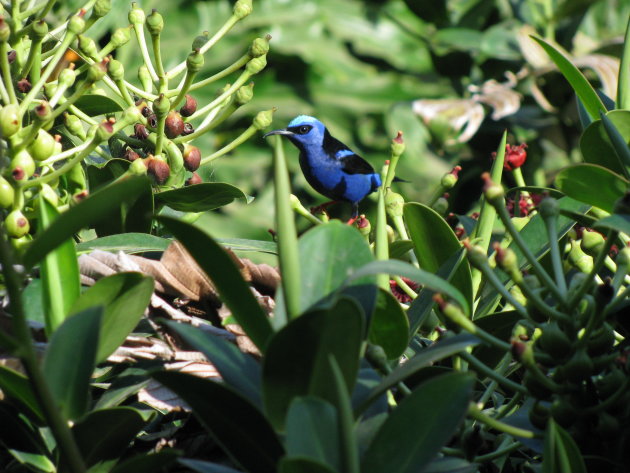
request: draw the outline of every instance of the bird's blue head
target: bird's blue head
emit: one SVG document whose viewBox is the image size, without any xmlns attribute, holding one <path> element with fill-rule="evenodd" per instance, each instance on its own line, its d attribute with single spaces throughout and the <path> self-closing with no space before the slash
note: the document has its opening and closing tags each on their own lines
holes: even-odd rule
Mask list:
<svg viewBox="0 0 630 473">
<path fill-rule="evenodd" d="M 288 124 L 287 128 L 272 131 L 265 134 L 264 137 L 271 135 L 283 135 L 290 139 L 292 143 L 302 150 L 310 147 L 317 146 L 321 147 L 323 143 L 326 129 L 322 122 L 313 117 L 305 115 L 300 115 L 295 118 Z"/>
</svg>

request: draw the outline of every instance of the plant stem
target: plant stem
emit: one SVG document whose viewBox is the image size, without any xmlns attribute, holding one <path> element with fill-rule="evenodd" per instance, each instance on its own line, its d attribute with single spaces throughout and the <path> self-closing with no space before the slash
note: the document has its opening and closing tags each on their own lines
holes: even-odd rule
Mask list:
<svg viewBox="0 0 630 473">
<path fill-rule="evenodd" d="M 223 93 L 211 102 L 197 111 L 189 117 L 189 120 L 193 120 L 199 117 L 204 115 L 217 106 L 221 103 L 249 80 L 251 76 L 250 72 L 244 71 L 230 87 Z"/>
<path fill-rule="evenodd" d="M 206 157 L 201 160 L 201 165 L 206 164 L 224 155 L 232 150 L 248 139 L 255 134 L 258 130 L 253 124 L 234 140 L 230 143 L 217 151 L 211 155 Z M 178 141 L 172 140 L 176 143 Z"/>
<path fill-rule="evenodd" d="M 12 316 L 14 336 L 18 339 L 20 345 L 17 352 L 23 363 L 33 389 L 37 396 L 49 425 L 53 433 L 60 451 L 71 473 L 84 473 L 86 469 L 77 445 L 68 424 L 63 418 L 48 386 L 37 359 L 37 355 L 33 347 L 33 342 L 28 324 L 21 300 L 21 291 L 22 283 L 21 279 L 15 271 L 12 255 L 6 239 L 6 233 L 3 226 L 0 237 L 0 260 L 4 276 L 4 280 L 10 303 L 10 311 Z"/>
<path fill-rule="evenodd" d="M 557 215 L 542 217 L 547 230 L 547 234 L 549 242 L 550 253 L 556 284 L 559 291 L 565 299 L 566 298 L 567 288 L 562 261 L 559 248 L 557 226 Z"/>
<path fill-rule="evenodd" d="M 290 198 L 291 193 L 287 166 L 281 137 L 275 137 L 274 148 L 274 182 L 276 225 L 278 240 L 278 254 L 280 270 L 282 278 L 283 295 L 287 314 L 289 320 L 296 318 L 300 315 L 300 301 L 301 283 L 298 246 L 293 211 L 292 213 Z"/>
<path fill-rule="evenodd" d="M 159 80 L 148 51 L 146 40 L 144 34 L 144 29 L 143 24 L 138 24 L 134 23 L 133 27 L 138 45 L 139 45 L 144 64 L 145 64 L 153 81 L 156 82 Z"/>
<path fill-rule="evenodd" d="M 17 99 L 13 85 L 12 80 L 12 76 L 9 63 L 8 56 L 8 47 L 7 42 L 2 41 L 4 42 L 0 42 L 0 69 L 2 73 L 3 78 L 5 87 L 8 94 L 9 101 L 13 104 L 17 104 Z"/>
<path fill-rule="evenodd" d="M 212 83 L 225 77 L 241 68 L 246 65 L 251 58 L 249 54 L 245 54 L 232 64 L 223 70 L 207 78 L 190 85 L 189 91 L 193 91 L 204 87 Z M 176 89 L 174 90 L 170 90 L 165 93 L 167 97 L 173 96 L 178 94 L 178 90 Z"/>
<path fill-rule="evenodd" d="M 476 456 L 472 462 L 479 463 L 484 463 L 495 459 L 519 449 L 523 446 L 519 441 L 515 441 L 517 442 L 512 443 L 506 447 L 500 448 L 490 453 L 484 455 Z"/>
<path fill-rule="evenodd" d="M 496 371 L 486 365 L 473 355 L 465 351 L 462 351 L 457 355 L 469 363 L 473 368 L 489 378 L 497 382 L 507 388 L 517 393 L 528 394 L 527 389 L 521 385 L 503 376 Z"/>
<path fill-rule="evenodd" d="M 540 436 L 529 430 L 519 428 L 506 424 L 491 417 L 480 410 L 474 402 L 471 402 L 469 406 L 468 413 L 473 418 L 492 428 L 516 437 L 527 438 L 535 438 Z"/>
</svg>

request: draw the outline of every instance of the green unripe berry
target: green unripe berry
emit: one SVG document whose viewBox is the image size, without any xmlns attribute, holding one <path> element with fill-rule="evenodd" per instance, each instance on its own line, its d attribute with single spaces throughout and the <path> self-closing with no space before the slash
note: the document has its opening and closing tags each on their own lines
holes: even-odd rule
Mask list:
<svg viewBox="0 0 630 473">
<path fill-rule="evenodd" d="M 81 120 L 75 115 L 65 114 L 65 118 L 64 123 L 66 127 L 72 134 L 81 138 L 85 140 L 85 131 L 82 124 Z"/>
<path fill-rule="evenodd" d="M 76 79 L 76 74 L 74 70 L 68 67 L 62 70 L 59 75 L 58 82 L 59 86 L 71 87 L 74 83 Z"/>
<path fill-rule="evenodd" d="M 13 136 L 20 128 L 20 121 L 19 106 L 16 104 L 8 104 L 1 109 L 0 110 L 0 134 L 2 138 L 7 138 Z"/>
<path fill-rule="evenodd" d="M 194 73 L 198 72 L 202 68 L 204 64 L 204 58 L 202 54 L 197 50 L 193 50 L 187 57 L 186 62 L 186 66 L 189 72 Z"/>
<path fill-rule="evenodd" d="M 618 254 L 615 261 L 618 266 L 626 266 L 627 270 L 626 271 L 630 270 L 630 247 L 625 246 L 621 249 Z"/>
<path fill-rule="evenodd" d="M 34 120 L 41 122 L 48 122 L 51 118 L 52 114 L 52 110 L 48 102 L 42 101 L 34 108 Z"/>
<path fill-rule="evenodd" d="M 115 81 L 120 81 L 124 80 L 124 67 L 122 63 L 118 60 L 112 59 L 108 64 L 108 73 L 111 78 Z"/>
<path fill-rule="evenodd" d="M 573 345 L 568 337 L 559 327 L 556 323 L 550 323 L 543 326 L 541 336 L 537 339 L 536 344 L 541 350 L 560 360 L 563 359 L 571 354 L 573 350 Z"/>
<path fill-rule="evenodd" d="M 36 167 L 35 163 L 31 155 L 25 148 L 17 152 L 11 160 L 9 168 L 15 180 L 19 181 L 28 179 L 34 174 Z"/>
<path fill-rule="evenodd" d="M 137 159 L 133 161 L 132 161 L 130 165 L 129 164 L 128 172 L 133 175 L 146 175 L 147 173 L 147 166 L 143 159 Z"/>
<path fill-rule="evenodd" d="M 146 18 L 146 25 L 149 32 L 152 36 L 160 35 L 163 29 L 164 25 L 164 21 L 162 15 L 155 10 L 157 9 L 153 9 L 151 14 Z"/>
<path fill-rule="evenodd" d="M 45 37 L 48 32 L 48 25 L 44 20 L 40 20 L 33 23 L 31 35 L 34 41 L 41 41 Z"/>
<path fill-rule="evenodd" d="M 105 121 L 97 125 L 96 131 L 96 135 L 97 142 L 101 143 L 109 140 L 113 135 L 114 130 L 112 123 L 108 121 Z"/>
<path fill-rule="evenodd" d="M 88 70 L 87 74 L 86 81 L 93 83 L 95 83 L 99 81 L 105 76 L 106 72 L 106 62 L 99 62 L 91 64 Z"/>
<path fill-rule="evenodd" d="M 4 177 L 0 176 L 0 207 L 7 208 L 13 205 L 15 192 L 13 187 Z"/>
<path fill-rule="evenodd" d="M 264 69 L 267 64 L 266 57 L 264 54 L 263 56 L 257 57 L 250 60 L 246 65 L 245 69 L 250 75 L 254 75 L 258 73 Z"/>
<path fill-rule="evenodd" d="M 238 89 L 235 95 L 235 101 L 237 105 L 241 106 L 249 102 L 253 97 L 253 92 L 254 84 L 255 83 L 251 82 L 247 85 L 243 86 Z"/>
<path fill-rule="evenodd" d="M 55 150 L 56 140 L 49 133 L 45 131 L 40 129 L 36 138 L 28 147 L 28 150 L 35 161 L 42 161 L 49 158 L 53 154 Z"/>
<path fill-rule="evenodd" d="M 273 112 L 275 112 L 275 108 L 268 110 L 259 112 L 256 116 L 253 122 L 253 126 L 258 130 L 261 130 L 271 125 Z"/>
<path fill-rule="evenodd" d="M 263 56 L 267 54 L 269 50 L 269 41 L 272 37 L 269 35 L 267 35 L 263 38 L 256 38 L 252 43 L 249 49 L 249 55 L 253 58 L 259 57 Z"/>
<path fill-rule="evenodd" d="M 23 214 L 20 210 L 15 210 L 8 214 L 4 222 L 6 230 L 9 236 L 14 238 L 18 238 L 22 237 L 27 234 L 30 230 L 30 225 L 28 220 Z"/>
<path fill-rule="evenodd" d="M 253 10 L 252 0 L 238 0 L 235 4 L 233 10 L 233 14 L 236 18 L 241 19 L 251 14 Z"/>
<path fill-rule="evenodd" d="M 385 196 L 385 204 L 387 212 L 391 217 L 400 217 L 403 215 L 404 199 L 400 194 L 393 192 L 389 191 Z"/>
<path fill-rule="evenodd" d="M 111 0 L 97 0 L 94 5 L 92 13 L 94 17 L 99 18 L 103 17 L 107 15 L 111 9 Z"/>
<path fill-rule="evenodd" d="M 208 31 L 204 31 L 201 35 L 197 36 L 193 41 L 191 50 L 199 50 L 207 43 L 209 39 L 209 35 Z"/>
<path fill-rule="evenodd" d="M 578 383 L 590 377 L 593 371 L 593 362 L 584 349 L 579 349 L 573 356 L 564 366 L 564 370 L 566 378 L 574 383 Z"/>
<path fill-rule="evenodd" d="M 85 27 L 85 20 L 79 15 L 74 15 L 69 19 L 67 29 L 71 34 L 75 35 L 79 35 L 84 31 Z"/>
<path fill-rule="evenodd" d="M 112 48 L 115 49 L 120 47 L 124 45 L 130 41 L 131 37 L 130 27 L 126 27 L 122 28 L 117 28 L 114 32 L 111 37 L 110 43 Z"/>
<path fill-rule="evenodd" d="M 152 107 L 153 111 L 158 118 L 167 115 L 170 109 L 170 102 L 164 94 L 160 94 L 158 98 L 153 102 Z"/>
<path fill-rule="evenodd" d="M 581 244 L 581 249 L 588 255 L 592 257 L 596 257 L 603 249 L 605 244 L 605 240 L 603 236 L 598 232 L 585 230 L 582 237 Z"/>
<path fill-rule="evenodd" d="M 139 109 L 135 106 L 129 106 L 124 112 L 121 118 L 122 121 L 129 125 L 134 124 L 142 120 L 142 114 Z"/>
<path fill-rule="evenodd" d="M 132 2 L 132 8 L 128 15 L 128 21 L 135 25 L 141 25 L 145 23 L 146 19 L 144 11 L 140 8 L 138 8 L 136 2 Z"/>
</svg>

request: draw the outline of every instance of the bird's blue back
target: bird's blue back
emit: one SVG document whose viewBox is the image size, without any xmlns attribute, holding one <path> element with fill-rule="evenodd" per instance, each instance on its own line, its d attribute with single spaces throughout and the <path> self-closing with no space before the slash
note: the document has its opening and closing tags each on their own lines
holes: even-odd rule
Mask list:
<svg viewBox="0 0 630 473">
<path fill-rule="evenodd" d="M 344 200 L 356 204 L 381 185 L 380 175 L 376 173 L 370 164 L 332 136 L 320 121 L 312 117 L 301 115 L 292 120 L 286 129 L 295 133 L 288 137 L 300 151 L 300 165 L 305 176 L 310 185 L 322 194 L 334 200 Z"/>
</svg>

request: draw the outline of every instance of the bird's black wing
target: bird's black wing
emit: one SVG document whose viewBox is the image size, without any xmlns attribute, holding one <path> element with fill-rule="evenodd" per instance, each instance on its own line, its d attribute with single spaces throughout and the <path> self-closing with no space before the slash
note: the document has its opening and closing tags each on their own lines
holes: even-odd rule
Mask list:
<svg viewBox="0 0 630 473">
<path fill-rule="evenodd" d="M 324 150 L 329 156 L 333 156 L 342 163 L 342 170 L 348 174 L 374 174 L 375 172 L 374 168 L 363 158 L 355 153 L 340 141 L 330 135 L 327 129 L 324 135 L 323 146 Z"/>
</svg>

